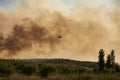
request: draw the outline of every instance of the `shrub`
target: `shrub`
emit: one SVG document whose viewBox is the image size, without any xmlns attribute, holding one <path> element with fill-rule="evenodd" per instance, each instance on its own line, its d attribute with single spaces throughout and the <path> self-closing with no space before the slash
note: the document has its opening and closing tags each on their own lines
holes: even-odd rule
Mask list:
<svg viewBox="0 0 120 80">
<path fill-rule="evenodd" d="M 15 69 L 13 65 L 9 63 L 5 62 L 0 62 L 0 76 L 3 77 L 8 77 L 12 75 L 14 72 L 15 74 Z"/>
<path fill-rule="evenodd" d="M 23 74 L 27 75 L 28 76 L 29 76 L 35 73 L 36 71 L 36 67 L 32 65 L 23 63 L 24 62 L 19 62 L 15 64 L 17 72 Z"/>
<path fill-rule="evenodd" d="M 36 67 L 31 65 L 25 65 L 24 67 L 23 65 L 22 73 L 29 76 L 35 73 L 36 71 Z"/>
<path fill-rule="evenodd" d="M 115 65 L 115 70 L 116 72 L 120 72 L 120 65 L 118 64 Z"/>
<path fill-rule="evenodd" d="M 78 68 L 78 73 L 81 74 L 79 73 L 83 73 L 87 70 L 85 68 L 81 67 Z"/>
<path fill-rule="evenodd" d="M 110 69 L 106 69 L 102 72 L 106 74 L 111 74 L 115 72 L 115 70 L 111 68 Z"/>
<path fill-rule="evenodd" d="M 40 68 L 39 71 L 40 69 L 39 73 L 41 77 L 46 78 L 49 76 L 47 75 L 55 71 L 55 68 L 49 65 L 43 65 L 38 67 Z"/>
<path fill-rule="evenodd" d="M 65 74 L 70 74 L 71 72 L 71 68 L 69 67 L 64 67 L 66 66 L 62 67 L 61 68 L 60 73 Z"/>
</svg>

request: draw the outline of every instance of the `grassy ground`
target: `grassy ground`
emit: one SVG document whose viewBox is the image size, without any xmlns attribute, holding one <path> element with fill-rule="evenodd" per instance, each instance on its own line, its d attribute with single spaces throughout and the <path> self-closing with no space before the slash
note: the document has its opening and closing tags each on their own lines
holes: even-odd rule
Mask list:
<svg viewBox="0 0 120 80">
<path fill-rule="evenodd" d="M 120 80 L 120 76 L 119 78 L 120 75 L 115 75 L 117 74 L 112 75 L 114 74 L 108 74 L 110 75 L 106 74 L 107 75 L 100 74 L 94 75 L 96 74 L 80 74 L 82 75 L 76 74 L 73 74 L 69 75 L 59 75 L 49 76 L 47 80 Z"/>
<path fill-rule="evenodd" d="M 47 79 L 38 77 L 37 75 L 37 77 L 35 76 L 28 77 L 24 76 L 20 77 L 22 76 L 18 76 L 14 77 L 16 76 L 9 78 L 3 78 L 5 79 L 1 78 L 0 80 L 120 80 L 120 74 L 71 74 L 67 75 L 63 74 L 52 74 L 54 75 L 49 75 Z"/>
</svg>

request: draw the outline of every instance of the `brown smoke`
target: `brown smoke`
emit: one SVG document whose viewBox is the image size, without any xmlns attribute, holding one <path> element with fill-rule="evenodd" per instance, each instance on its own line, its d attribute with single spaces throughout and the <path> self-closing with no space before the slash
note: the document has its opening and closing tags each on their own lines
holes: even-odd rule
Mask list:
<svg viewBox="0 0 120 80">
<path fill-rule="evenodd" d="M 17 53 L 18 53 L 23 50 L 30 49 L 31 49 L 34 44 L 39 44 L 40 47 L 42 47 L 46 45 L 49 45 L 51 49 L 54 48 L 55 44 L 59 44 L 60 40 L 58 36 L 62 36 L 60 35 L 55 35 L 57 34 L 51 35 L 49 31 L 48 29 L 47 31 L 47 29 L 40 26 L 35 23 L 30 24 L 32 23 L 30 23 L 27 25 L 32 24 L 28 27 L 24 26 L 25 23 L 21 25 L 14 25 L 14 27 L 12 29 L 11 33 L 8 34 L 7 37 L 4 38 L 4 37 L 1 33 L 0 38 L 0 50 L 2 51 L 6 50 L 9 54 L 7 55 L 11 56 L 16 54 Z M 26 22 L 25 19 L 24 22 Z"/>
<path fill-rule="evenodd" d="M 1 54 L 0 57 L 3 58 L 13 57 L 14 58 L 35 58 L 39 56 L 40 58 L 43 57 L 51 58 L 58 57 L 70 58 L 84 60 L 96 60 L 98 55 L 98 50 L 102 48 L 106 49 L 107 54 L 111 49 L 115 49 L 117 53 L 119 50 L 120 40 L 119 36 L 120 32 L 119 24 L 120 18 L 119 19 L 120 12 L 118 11 L 119 7 L 118 5 L 114 5 L 119 3 L 112 0 L 108 1 L 109 7 L 104 4 L 100 5 L 102 6 L 90 5 L 95 1 L 88 1 L 86 0 L 82 6 L 79 4 L 70 12 L 63 12 L 66 10 L 60 9 L 56 9 L 53 5 L 50 9 L 48 5 L 48 3 L 46 7 L 45 3 L 50 1 L 46 0 L 45 1 L 39 0 L 40 1 L 36 0 L 30 2 L 29 0 L 22 0 L 21 4 L 14 10 L 10 12 L 8 12 L 5 10 L 0 10 L 0 50 Z M 58 4 L 63 5 L 61 0 L 57 0 Z M 112 10 L 110 9 L 112 6 Z"/>
</svg>

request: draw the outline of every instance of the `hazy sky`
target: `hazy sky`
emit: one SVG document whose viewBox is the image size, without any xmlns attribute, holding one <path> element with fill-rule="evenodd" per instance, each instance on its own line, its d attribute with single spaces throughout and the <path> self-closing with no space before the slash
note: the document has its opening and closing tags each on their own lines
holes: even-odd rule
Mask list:
<svg viewBox="0 0 120 80">
<path fill-rule="evenodd" d="M 14 9 L 18 4 L 20 1 L 18 0 L 0 0 L 0 6 L 8 10 Z"/>
<path fill-rule="evenodd" d="M 93 6 L 99 6 L 106 5 L 108 7 L 112 6 L 110 5 L 110 1 L 112 0 L 45 0 L 41 2 L 45 3 L 47 5 L 51 6 L 55 6 L 57 9 L 62 8 L 64 10 L 69 10 L 73 8 L 77 5 L 82 6 L 90 4 L 91 6 L 95 5 Z M 25 1 L 27 0 L 0 0 L 0 6 L 8 10 L 14 9 L 19 3 L 20 5 L 20 2 Z M 32 0 L 28 0 L 30 1 Z"/>
</svg>

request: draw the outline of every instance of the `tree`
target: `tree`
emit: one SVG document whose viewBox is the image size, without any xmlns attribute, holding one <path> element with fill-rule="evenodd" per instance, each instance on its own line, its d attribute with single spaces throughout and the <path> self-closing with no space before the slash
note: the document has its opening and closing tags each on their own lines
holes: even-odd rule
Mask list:
<svg viewBox="0 0 120 80">
<path fill-rule="evenodd" d="M 113 68 L 111 67 L 115 66 L 115 53 L 113 49 L 110 54 L 107 56 L 106 67 L 107 68 Z"/>
<path fill-rule="evenodd" d="M 100 49 L 99 54 L 98 67 L 99 65 L 99 71 L 103 71 L 105 66 L 105 62 L 104 57 L 105 53 L 104 55 L 104 50 L 102 49 Z"/>
<path fill-rule="evenodd" d="M 112 50 L 110 56 L 111 54 L 111 62 L 112 68 L 115 64 L 115 52 L 116 51 Z"/>
<path fill-rule="evenodd" d="M 107 57 L 106 64 L 106 68 L 111 68 L 111 57 L 110 53 Z"/>
</svg>

